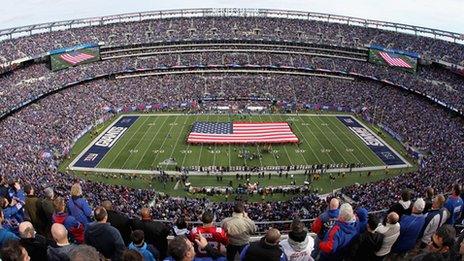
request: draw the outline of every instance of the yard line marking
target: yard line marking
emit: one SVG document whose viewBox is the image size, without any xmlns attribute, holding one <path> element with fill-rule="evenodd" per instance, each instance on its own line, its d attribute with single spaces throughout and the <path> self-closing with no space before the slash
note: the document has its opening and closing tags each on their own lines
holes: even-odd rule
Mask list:
<svg viewBox="0 0 464 261">
<path fill-rule="evenodd" d="M 291 127 L 295 126 L 298 131 L 310 149 L 309 149 L 315 156 L 318 162 L 322 162 L 321 161 L 307 140 L 306 137 L 303 132 L 299 128 L 297 123 L 296 122 L 293 126 L 293 123 Z M 308 165 L 309 165 L 306 159 L 303 154 L 302 152 L 301 154 L 307 166 Z M 305 123 L 305 121 L 302 122 Z"/>
<path fill-rule="evenodd" d="M 122 148 L 122 150 L 121 148 L 108 166 L 108 167 L 112 168 L 111 167 L 122 152 L 125 151 L 125 150 L 127 146 L 135 135 L 142 127 L 147 120 L 146 118 L 134 132 L 126 142 Z M 111 150 L 105 155 L 105 156 L 109 154 L 110 154 Z M 103 159 L 99 162 L 102 163 L 103 161 Z M 124 138 L 123 136 L 122 138 Z M 106 157 L 102 157 L 104 158 Z M 127 132 L 126 133 L 127 135 Z"/>
<path fill-rule="evenodd" d="M 180 132 L 179 130 L 179 134 L 176 140 L 176 142 L 173 149 L 172 150 L 170 156 L 171 159 L 173 155 L 178 143 L 179 143 L 179 139 L 183 134 L 184 132 L 183 131 L 186 125 L 186 123 L 189 117 L 187 116 L 185 116 L 185 120 L 182 126 Z"/>
<path fill-rule="evenodd" d="M 322 121 L 320 118 L 316 117 L 317 121 L 323 123 L 327 124 L 327 127 L 329 130 L 340 143 L 344 148 L 345 150 L 345 152 L 340 152 L 335 146 L 335 150 L 346 160 L 346 158 L 344 154 L 347 150 L 348 148 L 343 140 L 340 139 L 339 135 L 336 134 L 328 124 L 326 121 Z M 359 162 L 360 163 L 362 163 L 356 156 L 353 152 L 350 153 L 354 156 L 355 160 Z M 354 163 L 349 161 L 346 163 Z M 328 119 L 330 119 L 329 117 Z M 330 120 L 329 121 L 330 123 Z"/>
<path fill-rule="evenodd" d="M 157 159 L 158 159 L 158 156 L 162 153 L 156 153 L 156 155 L 154 159 L 152 160 L 150 165 L 151 165 L 155 164 Z M 162 143 L 160 148 L 158 149 L 161 150 L 165 147 L 164 146 L 165 142 L 166 144 L 167 138 L 168 137 L 165 137 Z M 170 128 L 169 129 L 168 135 L 170 135 L 172 130 L 173 126 L 175 126 L 175 124 L 172 124 Z M 177 115 L 173 123 L 175 123 L 176 123 L 178 118 L 181 115 Z"/>
<path fill-rule="evenodd" d="M 144 133 L 141 139 L 139 139 L 139 140 L 134 148 L 137 148 L 141 142 L 142 142 L 144 138 L 150 131 L 150 130 L 154 125 L 151 123 L 147 124 L 150 126 Z M 131 154 L 130 156 L 126 158 L 123 164 L 122 169 L 124 169 L 126 165 L 127 162 L 131 162 L 130 161 L 129 159 L 133 156 Z M 158 118 L 156 118 L 155 120 L 155 124 L 156 122 Z M 138 161 L 136 167 L 136 169 L 138 165 Z M 149 119 L 148 117 L 147 120 Z"/>
<path fill-rule="evenodd" d="M 154 135 L 150 141 L 149 145 L 145 150 L 145 151 L 140 159 L 138 160 L 136 168 L 138 169 L 140 164 L 148 151 L 150 150 L 152 144 L 156 137 L 159 133 L 161 129 L 162 129 L 168 118 L 169 117 L 165 117 L 165 118 L 161 126 L 157 131 L 155 135 Z M 149 168 L 153 167 L 150 164 Z M 157 121 L 156 119 L 155 122 Z"/>
<path fill-rule="evenodd" d="M 135 135 L 149 118 L 148 118 L 143 121 L 143 122 L 130 137 L 126 142 L 121 150 L 119 150 L 117 154 L 113 159 L 109 165 L 110 168 L 116 160 L 123 151 L 125 151 L 125 149 L 129 143 Z M 101 163 L 105 157 L 104 156 L 100 162 Z M 108 152 L 105 156 L 109 154 Z"/>
<path fill-rule="evenodd" d="M 324 147 L 322 143 L 321 143 L 317 137 L 313 132 L 308 126 L 304 126 L 308 129 L 309 132 L 315 139 L 322 149 L 324 149 Z M 332 162 L 332 163 L 336 163 L 331 156 L 330 153 L 327 153 L 328 156 Z M 311 123 L 312 123 L 311 117 L 307 117 L 310 119 Z M 324 164 L 321 160 L 319 164 Z M 300 115 L 299 117 L 301 117 Z M 314 153 L 316 153 L 315 151 Z"/>
<path fill-rule="evenodd" d="M 323 130 L 317 125 L 319 124 L 315 124 L 316 128 L 318 128 L 321 132 L 322 134 L 328 141 L 337 153 L 342 157 L 346 164 L 347 163 L 351 163 L 349 162 L 348 162 L 344 156 L 344 155 L 339 152 L 338 151 L 336 147 L 332 142 L 327 136 Z M 314 120 L 310 119 L 311 122 L 314 122 L 312 121 Z M 339 162 L 334 162 L 335 164 Z"/>
<path fill-rule="evenodd" d="M 184 156 L 182 162 L 181 167 L 184 167 L 185 160 L 187 156 L 188 153 L 184 153 Z M 187 147 L 186 151 L 188 151 L 190 148 L 190 143 L 187 143 Z M 198 118 L 198 113 L 195 117 L 194 123 L 195 122 L 196 122 Z"/>
<path fill-rule="evenodd" d="M 371 164 L 374 166 L 377 165 L 374 161 L 373 163 L 371 159 L 367 154 L 366 156 L 365 149 L 359 147 L 356 141 L 355 141 L 340 127 L 339 126 L 339 121 L 338 119 L 334 117 L 335 121 L 334 119 L 333 123 L 337 129 L 341 130 L 341 131 L 345 137 L 347 137 L 351 144 L 353 144 L 357 149 L 361 151 L 361 152 L 364 156 L 369 162 Z M 365 147 L 369 149 L 367 146 Z M 352 153 L 354 154 L 355 153 L 351 152 Z"/>
</svg>

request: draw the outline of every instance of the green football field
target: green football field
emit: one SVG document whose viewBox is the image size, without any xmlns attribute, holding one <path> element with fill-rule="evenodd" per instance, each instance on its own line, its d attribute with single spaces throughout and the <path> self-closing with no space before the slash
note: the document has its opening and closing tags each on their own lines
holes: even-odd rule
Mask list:
<svg viewBox="0 0 464 261">
<path fill-rule="evenodd" d="M 157 169 L 172 170 L 176 167 L 185 167 L 190 168 L 199 166 L 237 167 L 251 166 L 255 167 L 276 166 L 307 166 L 315 164 L 339 164 L 340 169 L 344 164 L 356 164 L 360 167 L 371 167 L 379 169 L 385 168 L 385 163 L 367 146 L 365 142 L 341 122 L 335 115 L 327 114 L 269 115 L 250 115 L 246 116 L 232 115 L 196 115 L 174 114 L 137 114 L 138 118 L 116 141 L 93 168 L 81 168 L 74 165 L 79 158 L 96 143 L 100 137 L 94 137 L 70 165 L 70 169 L 99 172 L 130 173 L 150 173 Z M 275 145 L 197 145 L 187 144 L 186 140 L 194 121 L 217 122 L 238 121 L 263 122 L 289 122 L 293 131 L 300 140 L 299 144 Z"/>
</svg>

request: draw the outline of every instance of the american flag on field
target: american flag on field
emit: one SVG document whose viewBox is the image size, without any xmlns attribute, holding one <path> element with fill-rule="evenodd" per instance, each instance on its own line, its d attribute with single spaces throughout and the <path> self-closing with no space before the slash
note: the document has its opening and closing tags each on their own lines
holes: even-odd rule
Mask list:
<svg viewBox="0 0 464 261">
<path fill-rule="evenodd" d="M 62 54 L 61 53 L 60 58 L 73 65 L 77 64 L 84 61 L 94 58 L 95 56 L 88 54 L 75 51 L 75 52 L 68 53 Z"/>
<path fill-rule="evenodd" d="M 412 68 L 412 66 L 405 61 L 398 55 L 391 53 L 383 52 L 379 52 L 379 54 L 390 66 L 394 66 L 406 68 Z"/>
<path fill-rule="evenodd" d="M 272 143 L 298 143 L 298 138 L 292 131 L 288 123 L 286 122 L 195 122 L 191 131 L 187 139 L 187 143 L 205 144 L 203 143 L 216 144 L 237 144 Z"/>
</svg>

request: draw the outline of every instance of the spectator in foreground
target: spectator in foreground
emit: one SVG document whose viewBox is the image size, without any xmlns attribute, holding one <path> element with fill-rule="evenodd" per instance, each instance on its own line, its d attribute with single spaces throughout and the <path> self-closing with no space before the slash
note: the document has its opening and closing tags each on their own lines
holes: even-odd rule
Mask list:
<svg viewBox="0 0 464 261">
<path fill-rule="evenodd" d="M 0 207 L 3 212 L 4 224 L 3 222 L 4 227 L 8 229 L 18 235 L 19 235 L 18 229 L 19 223 L 24 222 L 24 213 L 25 195 L 18 182 L 10 181 L 9 184 L 8 193 L 7 197 L 0 197 Z"/>
<path fill-rule="evenodd" d="M 45 199 L 42 200 L 42 209 L 44 214 L 45 222 L 50 228 L 53 224 L 52 217 L 55 210 L 53 206 L 53 201 L 55 198 L 55 193 L 52 188 L 48 187 L 49 188 L 44 189 Z"/>
<path fill-rule="evenodd" d="M 354 240 L 353 244 L 350 247 L 349 251 L 351 255 L 349 259 L 354 261 L 359 260 L 376 260 L 376 256 L 375 253 L 380 250 L 383 241 L 384 235 L 374 230 L 378 227 L 380 220 L 373 215 L 369 215 L 368 220 L 367 227 L 366 231 L 361 234 L 358 238 Z"/>
<path fill-rule="evenodd" d="M 400 219 L 404 214 L 411 214 L 412 209 L 411 194 L 411 190 L 409 189 L 404 189 L 401 194 L 401 199 L 397 202 L 391 206 L 387 212 L 387 215 L 392 212 L 396 212 Z"/>
<path fill-rule="evenodd" d="M 287 259 L 284 253 L 280 248 L 279 243 L 281 235 L 278 229 L 271 228 L 267 232 L 265 236 L 258 241 L 253 242 L 246 246 L 241 253 L 240 258 L 241 261 L 269 260 L 270 261 L 283 261 Z"/>
<path fill-rule="evenodd" d="M 327 233 L 335 223 L 337 220 L 339 216 L 339 207 L 340 203 L 338 198 L 332 198 L 330 201 L 329 205 L 327 210 L 316 218 L 311 227 L 312 232 L 316 233 L 319 239 L 323 240 Z"/>
<path fill-rule="evenodd" d="M 24 187 L 24 191 L 26 195 L 25 203 L 24 208 L 27 216 L 34 227 L 35 228 L 42 234 L 45 235 L 45 224 L 43 220 L 44 216 L 42 208 L 41 199 L 36 196 L 34 187 L 30 184 L 26 184 Z"/>
<path fill-rule="evenodd" d="M 449 224 L 454 225 L 456 221 L 460 218 L 462 210 L 463 202 L 463 201 L 460 196 L 461 192 L 461 186 L 458 184 L 454 184 L 452 188 L 452 193 L 448 198 L 445 203 L 445 206 L 450 214 L 450 215 L 446 223 L 447 224 Z"/>
<path fill-rule="evenodd" d="M 208 253 L 208 258 L 196 258 L 195 255 L 194 245 L 187 237 L 183 236 L 177 236 L 172 240 L 170 242 L 168 248 L 169 257 L 164 260 L 168 261 L 172 260 L 179 261 L 190 261 L 194 260 L 203 261 L 213 261 L 211 260 L 220 261 L 226 261 L 225 257 L 221 254 L 214 248 L 210 246 L 205 238 L 199 233 L 195 239 L 195 243 L 203 250 Z"/>
<path fill-rule="evenodd" d="M 125 215 L 116 211 L 113 210 L 113 207 L 111 202 L 107 200 L 102 202 L 102 205 L 106 210 L 108 214 L 108 222 L 119 231 L 124 241 L 125 245 L 129 244 L 131 240 L 131 222 L 129 218 Z"/>
<path fill-rule="evenodd" d="M 179 236 L 183 235 L 188 236 L 190 232 L 187 227 L 187 223 L 184 217 L 178 217 L 173 227 L 173 232 L 175 236 Z"/>
<path fill-rule="evenodd" d="M 226 231 L 229 237 L 229 243 L 226 248 L 227 250 L 227 260 L 232 261 L 234 260 L 237 253 L 241 253 L 243 249 L 250 241 L 250 236 L 256 232 L 256 226 L 254 222 L 249 218 L 247 214 L 244 210 L 244 206 L 242 202 L 238 201 L 235 205 L 233 209 L 232 217 L 227 218 L 223 220 L 222 224 L 222 228 Z"/>
<path fill-rule="evenodd" d="M 68 241 L 68 231 L 62 224 L 56 223 L 51 226 L 51 234 L 53 238 L 56 243 L 56 246 L 48 246 L 47 253 L 48 261 L 65 261 L 69 260 L 69 253 L 78 247 L 76 246 L 78 245 L 72 244 Z"/>
<path fill-rule="evenodd" d="M 131 249 L 125 249 L 122 256 L 122 261 L 146 261 L 151 259 L 146 259 L 141 253 L 135 250 Z"/>
<path fill-rule="evenodd" d="M 71 188 L 71 197 L 68 201 L 67 206 L 68 212 L 71 216 L 75 217 L 78 221 L 86 227 L 91 221 L 92 210 L 87 200 L 82 197 L 82 188 L 79 183 L 75 183 Z"/>
<path fill-rule="evenodd" d="M 0 251 L 1 260 L 4 261 L 27 261 L 31 260 L 26 249 L 16 240 L 12 240 L 5 243 L 2 247 Z"/>
<path fill-rule="evenodd" d="M 19 238 L 13 233 L 7 229 L 2 226 L 2 224 L 4 220 L 3 215 L 3 211 L 0 211 L 0 247 L 2 247 L 4 243 L 10 240 L 19 240 Z"/>
<path fill-rule="evenodd" d="M 133 220 L 133 230 L 142 230 L 144 233 L 145 243 L 152 245 L 158 250 L 160 255 L 160 259 L 162 259 L 166 256 L 168 244 L 167 237 L 169 233 L 169 229 L 164 223 L 152 220 L 149 208 L 141 208 L 141 220 L 137 219 Z"/>
<path fill-rule="evenodd" d="M 444 208 L 445 199 L 443 195 L 439 195 L 435 196 L 432 203 L 432 207 L 426 215 L 424 225 L 422 229 L 420 237 L 421 239 L 421 248 L 425 248 L 431 241 L 432 236 L 437 230 L 441 226 L 445 223 L 449 216 L 449 213 L 446 208 Z"/>
<path fill-rule="evenodd" d="M 384 236 L 380 250 L 375 253 L 377 260 L 383 260 L 385 256 L 389 254 L 393 245 L 399 236 L 400 230 L 399 217 L 396 212 L 390 212 L 387 216 L 387 221 L 385 225 L 380 224 L 375 231 L 383 235 Z"/>
<path fill-rule="evenodd" d="M 76 248 L 69 253 L 70 259 L 70 261 L 106 261 L 106 259 L 93 247 L 89 245 L 78 245 Z"/>
<path fill-rule="evenodd" d="M 41 202 L 41 207 L 43 212 L 43 216 L 46 233 L 46 235 L 49 235 L 51 227 L 53 223 L 52 218 L 53 215 L 55 210 L 54 208 L 53 201 L 55 197 L 53 189 L 54 188 L 48 187 L 44 189 L 44 193 L 45 197 Z"/>
<path fill-rule="evenodd" d="M 132 250 L 134 250 L 140 253 L 145 261 L 152 261 L 159 260 L 158 251 L 151 245 L 147 244 L 144 240 L 144 232 L 141 230 L 136 230 L 131 233 L 132 242 L 129 246 L 128 248 Z"/>
<path fill-rule="evenodd" d="M 44 236 L 37 234 L 33 226 L 29 221 L 25 221 L 19 225 L 20 241 L 21 245 L 26 249 L 32 261 L 37 260 L 43 260 L 43 258 L 47 256 L 48 241 Z"/>
<path fill-rule="evenodd" d="M 313 259 L 311 256 L 311 254 L 314 249 L 314 239 L 310 236 L 309 236 L 303 223 L 298 219 L 294 219 L 290 227 L 290 231 L 288 235 L 288 238 L 280 242 L 280 246 L 281 246 L 285 254 L 287 260 L 292 261 L 312 261 Z"/>
<path fill-rule="evenodd" d="M 120 260 L 123 252 L 125 248 L 124 242 L 118 230 L 110 225 L 107 221 L 108 216 L 106 210 L 102 207 L 97 207 L 94 212 L 95 222 L 90 223 L 85 231 L 85 243 L 93 247 L 107 258 L 114 260 Z"/>
<path fill-rule="evenodd" d="M 84 243 L 84 226 L 74 217 L 69 215 L 65 211 L 65 200 L 61 197 L 56 197 L 53 202 L 55 211 L 52 217 L 53 223 L 58 223 L 64 225 L 67 230 L 68 230 L 71 237 L 72 242 L 79 244 Z"/>
<path fill-rule="evenodd" d="M 433 204 L 433 200 L 435 196 L 435 192 L 434 188 L 430 187 L 427 187 L 424 200 L 425 202 L 425 207 L 423 213 L 424 214 L 425 214 L 431 209 Z"/>
<path fill-rule="evenodd" d="M 418 255 L 412 259 L 414 261 L 431 260 L 426 258 L 429 253 L 436 253 L 440 255 L 443 260 L 450 260 L 451 256 L 453 255 L 452 251 L 455 244 L 456 232 L 453 226 L 445 224 L 445 225 L 441 226 L 437 231 L 432 237 L 431 243 L 428 245 L 427 249 L 423 250 L 423 253 Z"/>
<path fill-rule="evenodd" d="M 394 244 L 392 248 L 392 253 L 398 258 L 404 258 L 405 254 L 414 248 L 418 239 L 423 226 L 425 222 L 425 216 L 421 213 L 425 207 L 425 202 L 422 198 L 418 198 L 413 204 L 412 213 L 411 215 L 403 215 L 400 220 L 400 234 L 398 238 Z"/>
<path fill-rule="evenodd" d="M 350 243 L 358 234 L 359 228 L 358 226 L 359 224 L 355 216 L 351 205 L 347 203 L 343 203 L 340 208 L 339 218 L 335 224 L 327 233 L 324 240 L 319 243 L 319 248 L 321 252 L 320 260 L 342 260 L 346 255 L 346 248 Z"/>
<path fill-rule="evenodd" d="M 221 245 L 226 246 L 228 245 L 228 238 L 226 233 L 221 227 L 217 227 L 213 224 L 214 214 L 210 211 L 205 211 L 202 215 L 201 219 L 204 226 L 194 227 L 189 235 L 189 239 L 193 242 L 198 234 L 202 234 L 207 240 L 210 245 L 214 248 L 221 252 Z M 198 248 L 198 245 L 195 250 L 196 250 L 196 256 L 200 257 L 203 256 L 207 256 L 207 253 Z"/>
</svg>

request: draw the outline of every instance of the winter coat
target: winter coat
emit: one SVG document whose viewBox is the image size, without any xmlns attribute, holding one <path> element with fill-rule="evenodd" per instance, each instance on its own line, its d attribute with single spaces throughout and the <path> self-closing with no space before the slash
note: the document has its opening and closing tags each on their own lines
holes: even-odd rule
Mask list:
<svg viewBox="0 0 464 261">
<path fill-rule="evenodd" d="M 102 254 L 107 258 L 109 258 L 114 261 L 115 260 L 120 260 L 123 252 L 125 248 L 124 242 L 118 230 L 107 223 L 92 222 L 88 226 L 85 231 L 85 243 L 94 247 Z"/>
<path fill-rule="evenodd" d="M 224 219 L 222 223 L 222 227 L 227 233 L 229 237 L 229 244 L 236 246 L 240 246 L 248 244 L 250 240 L 250 236 L 256 232 L 256 225 L 252 220 L 247 217 L 245 217 L 243 213 L 233 213 L 231 217 Z"/>
</svg>

